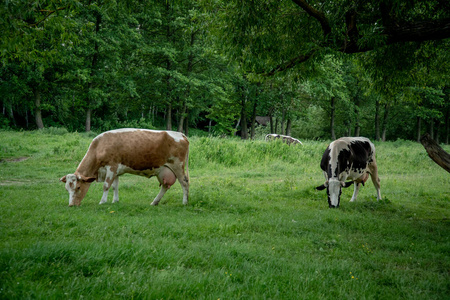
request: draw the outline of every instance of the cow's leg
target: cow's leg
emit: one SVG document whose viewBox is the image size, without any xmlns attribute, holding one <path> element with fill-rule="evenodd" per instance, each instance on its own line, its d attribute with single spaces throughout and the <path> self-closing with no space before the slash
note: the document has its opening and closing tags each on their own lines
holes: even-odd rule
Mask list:
<svg viewBox="0 0 450 300">
<path fill-rule="evenodd" d="M 377 200 L 381 200 L 380 184 L 380 180 L 378 176 L 377 166 L 375 160 L 373 162 L 369 164 L 369 169 L 371 178 L 374 185 L 376 189 L 377 195 Z"/>
<path fill-rule="evenodd" d="M 103 185 L 103 194 L 101 200 L 99 204 L 103 204 L 107 202 L 107 199 L 110 187 L 112 186 L 115 181 L 116 177 L 117 179 L 116 172 L 109 166 L 106 167 L 106 172 L 105 181 Z"/>
<path fill-rule="evenodd" d="M 175 174 L 179 182 L 182 187 L 183 193 L 183 204 L 186 205 L 188 204 L 189 186 L 189 180 L 184 171 L 182 168 L 177 168 L 173 171 L 175 171 Z"/>
<path fill-rule="evenodd" d="M 189 183 L 187 177 L 185 176 L 181 177 L 184 179 L 180 180 L 179 178 L 179 181 L 182 187 L 183 193 L 183 204 L 186 205 L 188 204 L 189 187 Z"/>
<path fill-rule="evenodd" d="M 99 204 L 103 204 L 107 202 L 108 192 L 109 194 L 109 189 L 110 185 L 109 185 L 106 180 L 103 186 L 103 194 L 100 202 L 99 203 Z"/>
<path fill-rule="evenodd" d="M 156 206 L 157 205 L 158 205 L 161 199 L 164 195 L 168 189 L 167 188 L 166 186 L 162 184 L 161 187 L 161 189 L 159 193 L 155 198 L 151 204 L 152 205 Z"/>
<path fill-rule="evenodd" d="M 119 177 L 117 176 L 113 182 L 112 186 L 114 191 L 113 202 L 114 203 L 118 202 L 119 200 L 118 186 L 119 182 Z"/>
<path fill-rule="evenodd" d="M 352 197 L 350 201 L 351 202 L 352 202 L 356 201 L 360 186 L 361 183 L 356 183 L 355 181 L 354 188 L 354 192 Z"/>
<path fill-rule="evenodd" d="M 183 192 L 183 204 L 186 205 L 188 204 L 189 186 L 189 180 L 182 167 L 177 165 L 173 166 L 171 167 L 173 167 L 172 170 L 179 182 L 182 188 Z"/>
</svg>

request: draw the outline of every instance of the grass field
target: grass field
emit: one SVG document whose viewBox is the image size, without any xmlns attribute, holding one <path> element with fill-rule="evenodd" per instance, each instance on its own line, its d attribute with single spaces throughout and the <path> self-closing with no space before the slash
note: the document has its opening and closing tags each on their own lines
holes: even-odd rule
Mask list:
<svg viewBox="0 0 450 300">
<path fill-rule="evenodd" d="M 191 137 L 189 169 L 191 182 L 189 206 L 182 206 L 182 190 L 178 183 L 170 189 L 156 208 L 149 205 L 159 190 L 157 180 L 130 175 L 121 176 L 119 187 L 120 203 L 112 204 L 112 192 L 107 204 L 99 205 L 103 184 L 94 182 L 80 207 L 68 207 L 68 194 L 59 178 L 74 171 L 89 146 L 92 136 L 55 130 L 40 132 L 0 132 L 0 276 L 0 299 L 446 299 L 450 293 L 450 175 L 429 159 L 422 145 L 407 141 L 376 143 L 383 201 L 376 202 L 374 185 L 369 181 L 360 191 L 357 202 L 349 203 L 354 187 L 343 191 L 340 209 L 329 209 L 325 193 L 313 189 L 325 181 L 318 165 L 328 141 L 305 141 L 303 146 L 289 146 L 276 142 L 252 141 L 199 137 Z"/>
</svg>

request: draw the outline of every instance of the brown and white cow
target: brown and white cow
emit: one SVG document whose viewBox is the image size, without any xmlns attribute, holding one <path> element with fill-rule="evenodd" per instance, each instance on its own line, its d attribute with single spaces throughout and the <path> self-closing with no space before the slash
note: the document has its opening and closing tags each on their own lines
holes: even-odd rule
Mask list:
<svg viewBox="0 0 450 300">
<path fill-rule="evenodd" d="M 301 141 L 290 136 L 277 134 L 267 134 L 265 137 L 265 141 L 275 140 L 276 139 L 280 139 L 285 143 L 289 145 L 292 144 L 302 144 L 302 142 Z"/>
<path fill-rule="evenodd" d="M 352 202 L 356 200 L 359 191 L 360 185 L 365 183 L 370 175 L 377 192 L 377 200 L 381 200 L 380 185 L 375 157 L 375 147 L 368 138 L 361 137 L 343 137 L 332 142 L 327 148 L 323 155 L 320 166 L 323 171 L 326 180 L 324 184 L 315 189 L 320 190 L 327 189 L 329 208 L 339 207 L 341 191 L 342 187 L 348 187 L 355 182 L 354 192 L 350 201 Z M 346 180 L 352 180 L 347 183 Z"/>
<path fill-rule="evenodd" d="M 183 192 L 183 204 L 188 204 L 189 183 L 188 164 L 189 142 L 185 135 L 178 132 L 125 128 L 104 132 L 93 139 L 85 156 L 74 173 L 63 177 L 59 180 L 65 183 L 65 187 L 69 193 L 69 206 L 80 205 L 88 190 L 90 185 L 93 181 L 104 182 L 103 193 L 100 204 L 106 203 L 109 189 L 112 185 L 114 192 L 113 203 L 119 201 L 118 190 L 118 177 L 123 174 L 128 173 L 148 177 L 157 176 L 161 186 L 161 190 L 151 204 L 157 205 L 167 190 L 175 183 L 176 179 L 180 182 Z"/>
</svg>

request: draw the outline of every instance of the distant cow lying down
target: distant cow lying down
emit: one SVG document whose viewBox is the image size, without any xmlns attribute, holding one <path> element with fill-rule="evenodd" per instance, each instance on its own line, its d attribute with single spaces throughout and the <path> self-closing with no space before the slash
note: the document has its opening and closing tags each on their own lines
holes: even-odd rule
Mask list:
<svg viewBox="0 0 450 300">
<path fill-rule="evenodd" d="M 114 192 L 113 203 L 119 201 L 118 190 L 118 177 L 123 174 L 128 173 L 148 177 L 157 176 L 161 186 L 161 190 L 151 204 L 157 205 L 167 190 L 175 183 L 176 179 L 180 182 L 183 192 L 183 205 L 188 203 L 189 184 L 188 165 L 189 143 L 187 138 L 182 133 L 170 131 L 159 131 L 139 129 L 119 129 L 102 133 L 93 139 L 85 156 L 74 173 L 63 177 L 59 180 L 65 183 L 65 187 L 69 193 L 69 206 L 79 206 L 93 181 L 103 182 L 103 195 L 99 204 L 106 203 L 109 189 L 112 185 Z"/>
<path fill-rule="evenodd" d="M 280 139 L 285 143 L 289 145 L 292 144 L 302 144 L 302 142 L 297 139 L 294 138 L 286 135 L 274 134 L 267 134 L 265 137 L 265 141 L 275 140 L 276 139 Z"/>
</svg>

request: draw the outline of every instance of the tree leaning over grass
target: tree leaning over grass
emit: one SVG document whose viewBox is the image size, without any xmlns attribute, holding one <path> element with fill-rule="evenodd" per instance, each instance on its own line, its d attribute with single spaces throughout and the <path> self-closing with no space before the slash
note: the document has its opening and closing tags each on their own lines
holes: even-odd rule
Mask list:
<svg viewBox="0 0 450 300">
<path fill-rule="evenodd" d="M 221 31 L 227 44 L 225 45 L 233 54 L 238 55 L 245 51 L 248 56 L 245 60 L 254 71 L 268 75 L 289 69 L 312 58 L 320 52 L 329 50 L 349 54 L 370 51 L 383 46 L 450 38 L 450 4 L 446 1 L 406 1 L 402 0 L 338 1 L 308 1 L 304 0 L 280 1 L 245 1 L 233 0 L 220 2 L 211 7 L 219 18 L 218 26 L 227 25 L 222 27 Z M 256 64 L 252 56 L 266 59 L 267 64 Z"/>
<path fill-rule="evenodd" d="M 442 47 L 450 37 L 450 3 L 446 1 L 407 1 L 403 0 L 335 1 L 300 0 L 284 1 L 269 0 L 265 1 L 213 1 L 206 0 L 202 2 L 214 13 L 215 32 L 222 37 L 222 47 L 231 56 L 243 62 L 242 66 L 249 72 L 269 76 L 289 70 L 311 60 L 320 60 L 329 53 L 338 54 L 355 54 L 369 53 L 373 56 L 379 56 L 378 61 L 392 70 L 402 67 L 402 63 L 407 60 L 414 62 L 415 49 L 419 48 L 426 41 L 431 48 Z M 386 139 L 386 131 L 392 102 L 398 99 L 398 91 L 393 91 L 394 98 L 385 99 L 385 102 L 376 102 L 383 108 L 383 139 Z M 399 49 L 407 55 L 396 62 L 392 60 L 384 61 L 384 53 L 391 53 Z M 391 78 L 391 72 L 385 72 Z M 400 76 L 406 75 L 400 72 Z"/>
<path fill-rule="evenodd" d="M 423 135 L 420 141 L 424 147 L 428 154 L 431 159 L 437 164 L 450 173 L 450 154 L 443 150 L 436 141 L 433 140 L 429 134 L 424 134 L 426 135 Z"/>
</svg>

